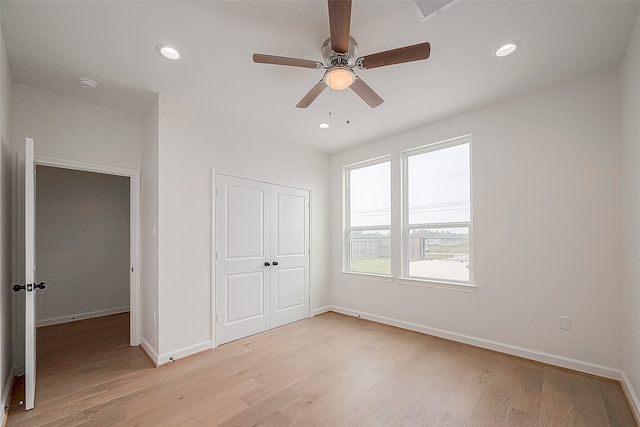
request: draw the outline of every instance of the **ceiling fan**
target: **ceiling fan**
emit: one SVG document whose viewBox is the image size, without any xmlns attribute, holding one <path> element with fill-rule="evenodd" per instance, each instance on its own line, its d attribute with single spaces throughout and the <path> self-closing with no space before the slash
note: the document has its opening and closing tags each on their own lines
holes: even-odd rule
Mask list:
<svg viewBox="0 0 640 427">
<path fill-rule="evenodd" d="M 350 88 L 366 103 L 373 109 L 385 101 L 358 76 L 354 73 L 353 69 L 371 69 L 391 65 L 427 59 L 430 54 L 430 44 L 426 42 L 381 52 L 356 58 L 357 45 L 355 41 L 350 35 L 351 0 L 328 0 L 330 36 L 322 45 L 322 52 L 325 62 L 255 53 L 252 60 L 257 63 L 292 66 L 326 70 L 323 77 L 300 101 L 295 107 L 300 108 L 306 108 L 328 87 L 337 90 Z"/>
</svg>

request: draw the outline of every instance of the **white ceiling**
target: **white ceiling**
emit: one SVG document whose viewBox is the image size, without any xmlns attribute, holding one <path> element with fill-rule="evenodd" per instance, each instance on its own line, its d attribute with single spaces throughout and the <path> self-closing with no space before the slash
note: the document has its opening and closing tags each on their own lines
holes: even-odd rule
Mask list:
<svg viewBox="0 0 640 427">
<path fill-rule="evenodd" d="M 386 101 L 380 107 L 371 109 L 349 90 L 338 92 L 327 90 L 307 109 L 295 109 L 295 105 L 322 76 L 323 71 L 252 63 L 252 53 L 263 53 L 322 61 L 320 46 L 329 35 L 327 6 L 325 0 L 169 2 L 145 1 L 1 1 L 1 24 L 14 81 L 133 114 L 143 115 L 156 93 L 177 97 L 205 109 L 214 118 L 256 128 L 262 133 L 329 152 L 371 140 L 447 116 L 618 65 L 640 8 L 640 1 L 462 1 L 422 24 L 407 0 L 379 1 L 353 0 L 351 34 L 359 45 L 358 56 L 426 41 L 431 42 L 431 56 L 428 60 L 356 72 Z M 512 57 L 493 59 L 491 51 L 504 41 L 518 39 L 523 45 Z M 165 42 L 178 48 L 183 56 L 178 62 L 165 59 L 155 53 L 155 45 Z M 97 80 L 99 87 L 93 91 L 81 89 L 77 79 L 84 76 Z M 322 131 L 317 125 L 326 120 L 332 127 Z"/>
</svg>

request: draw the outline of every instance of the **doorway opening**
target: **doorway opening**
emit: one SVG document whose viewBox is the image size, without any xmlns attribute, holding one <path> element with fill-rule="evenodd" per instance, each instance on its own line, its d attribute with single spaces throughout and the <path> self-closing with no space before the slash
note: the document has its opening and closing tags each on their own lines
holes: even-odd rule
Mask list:
<svg viewBox="0 0 640 427">
<path fill-rule="evenodd" d="M 119 314 L 129 316 L 130 308 L 130 229 L 130 185 L 128 177 L 40 165 L 36 165 L 35 218 L 36 241 L 35 252 L 37 280 L 46 280 L 47 286 L 36 293 L 36 346 L 39 353 L 46 352 L 49 358 L 66 358 L 87 343 L 106 335 L 97 328 L 95 332 L 79 328 L 79 320 Z M 110 335 L 116 334 L 122 342 L 128 343 L 129 327 L 128 318 L 126 323 L 120 322 L 115 330 L 110 330 Z M 71 323 L 63 328 L 51 328 L 50 326 Z M 52 329 L 58 331 L 52 336 L 45 338 Z M 65 345 L 65 338 L 75 345 Z"/>
<path fill-rule="evenodd" d="M 40 327 L 112 315 L 121 318 L 126 314 L 129 319 L 128 342 L 130 346 L 139 346 L 139 269 L 138 238 L 139 216 L 139 171 L 54 159 L 36 158 L 36 270 L 39 280 L 47 281 L 47 288 L 37 296 L 36 326 Z"/>
</svg>

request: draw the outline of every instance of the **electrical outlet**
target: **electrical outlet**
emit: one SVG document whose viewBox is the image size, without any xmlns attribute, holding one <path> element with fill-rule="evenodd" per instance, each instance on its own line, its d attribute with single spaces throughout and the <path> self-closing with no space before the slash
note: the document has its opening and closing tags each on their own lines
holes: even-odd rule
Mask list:
<svg viewBox="0 0 640 427">
<path fill-rule="evenodd" d="M 565 316 L 560 316 L 559 319 L 559 329 L 567 330 L 571 330 L 571 317 Z"/>
<path fill-rule="evenodd" d="M 37 300 L 42 303 L 46 302 L 46 292 L 44 291 L 40 291 L 38 292 L 37 293 Z"/>
</svg>

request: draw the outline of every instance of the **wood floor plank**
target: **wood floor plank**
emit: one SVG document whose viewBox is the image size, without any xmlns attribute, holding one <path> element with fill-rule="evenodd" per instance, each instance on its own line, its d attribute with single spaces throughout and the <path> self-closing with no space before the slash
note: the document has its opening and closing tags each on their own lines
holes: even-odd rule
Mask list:
<svg viewBox="0 0 640 427">
<path fill-rule="evenodd" d="M 437 419 L 443 411 L 444 407 L 452 396 L 454 388 L 435 383 L 430 385 L 421 394 L 412 404 L 405 413 L 402 419 L 421 426 L 429 426 L 435 423 Z"/>
<path fill-rule="evenodd" d="M 456 388 L 443 408 L 445 412 L 455 417 L 466 421 L 469 420 L 477 405 L 483 393 L 488 381 L 485 372 L 475 367 L 466 367 L 465 371 L 465 375 L 463 379 Z"/>
<path fill-rule="evenodd" d="M 388 377 L 383 379 L 372 389 L 362 397 L 372 405 L 371 414 L 378 420 L 389 425 L 393 425 L 398 423 L 426 390 L 432 391 L 438 388 L 438 385 L 432 382 L 433 374 L 421 372 L 415 372 L 407 366 L 404 370 L 399 370 Z M 445 402 L 449 395 L 450 393 L 445 397 Z M 428 398 L 432 399 L 433 395 Z"/>
<path fill-rule="evenodd" d="M 18 403 L 24 391 L 15 390 L 7 422 L 7 426 L 218 426 L 407 426 L 509 427 L 570 426 L 626 427 L 637 425 L 619 383 L 364 320 L 333 313 L 328 313 L 226 344 L 217 348 L 155 368 L 140 349 L 128 347 L 129 322 L 127 313 L 37 329 L 38 373 L 35 409 L 26 412 Z"/>
<path fill-rule="evenodd" d="M 629 410 L 627 402 L 619 398 L 619 396 L 624 393 L 620 384 L 613 381 L 601 381 L 599 384 L 607 413 L 609 421 L 612 426 L 629 427 L 637 426 L 632 413 Z"/>
<path fill-rule="evenodd" d="M 470 425 L 481 427 L 491 427 L 508 426 L 510 423 L 509 419 L 510 393 L 506 390 L 490 384 L 486 384 L 479 400 L 469 420 Z"/>
<path fill-rule="evenodd" d="M 448 413 L 443 411 L 439 415 L 431 426 L 432 427 L 474 427 L 468 423 L 464 420 L 458 418 Z"/>
<path fill-rule="evenodd" d="M 270 417 L 282 407 L 286 406 L 300 398 L 297 394 L 288 389 L 284 389 L 274 394 L 250 407 L 219 425 L 223 427 L 255 425 L 261 421 Z"/>
<path fill-rule="evenodd" d="M 608 418 L 603 398 L 597 383 L 604 380 L 584 375 L 579 375 L 556 367 L 546 367 L 542 394 L 540 426 L 570 426 L 593 427 L 611 425 Z"/>
</svg>

